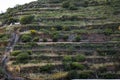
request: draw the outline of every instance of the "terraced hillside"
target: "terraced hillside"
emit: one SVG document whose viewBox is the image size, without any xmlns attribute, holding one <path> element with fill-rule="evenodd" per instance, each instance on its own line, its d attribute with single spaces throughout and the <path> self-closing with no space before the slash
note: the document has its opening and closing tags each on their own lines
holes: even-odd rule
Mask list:
<svg viewBox="0 0 120 80">
<path fill-rule="evenodd" d="M 83 79 L 120 79 L 120 68 L 119 70 L 120 65 L 119 61 L 120 61 L 120 19 L 120 12 L 118 7 L 111 6 L 111 2 L 108 0 L 85 0 L 81 1 L 77 0 L 69 0 L 71 1 L 63 0 L 39 0 L 23 5 L 18 5 L 13 8 L 9 8 L 6 13 L 0 14 L 0 48 L 1 60 L 4 53 L 5 49 L 10 39 L 10 34 L 15 28 L 19 28 L 19 34 L 20 36 L 18 41 L 10 55 L 10 60 L 7 64 L 7 69 L 13 76 L 17 77 L 28 78 L 32 80 L 60 80 Z M 4 78 L 4 72 L 0 66 L 0 78 Z"/>
</svg>

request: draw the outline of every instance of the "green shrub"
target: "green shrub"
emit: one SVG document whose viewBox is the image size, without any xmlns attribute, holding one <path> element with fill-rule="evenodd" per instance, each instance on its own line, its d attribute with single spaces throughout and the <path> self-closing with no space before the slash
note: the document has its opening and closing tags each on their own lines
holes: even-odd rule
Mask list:
<svg viewBox="0 0 120 80">
<path fill-rule="evenodd" d="M 26 34 L 24 34 L 23 36 L 22 34 L 21 41 L 24 42 L 30 42 L 32 38 L 30 35 Z"/>
<path fill-rule="evenodd" d="M 70 4 L 70 2 L 68 1 L 64 1 L 62 5 L 63 8 L 69 8 Z"/>
<path fill-rule="evenodd" d="M 71 69 L 71 62 L 65 62 L 64 60 L 63 65 L 65 71 L 70 71 Z"/>
<path fill-rule="evenodd" d="M 44 37 L 43 42 L 46 42 L 49 41 L 45 38 Z"/>
<path fill-rule="evenodd" d="M 113 30 L 111 29 L 105 29 L 104 32 L 105 35 L 109 35 L 113 33 Z"/>
<path fill-rule="evenodd" d="M 57 34 L 55 35 L 54 35 L 52 40 L 53 42 L 57 42 L 59 38 L 59 35 Z"/>
<path fill-rule="evenodd" d="M 0 40 L 8 40 L 8 35 L 4 34 L 0 34 Z"/>
<path fill-rule="evenodd" d="M 34 35 L 38 32 L 35 30 L 30 30 L 31 34 Z"/>
<path fill-rule="evenodd" d="M 72 62 L 71 65 L 71 69 L 74 70 L 81 70 L 85 69 L 85 66 L 77 62 Z"/>
<path fill-rule="evenodd" d="M 85 61 L 85 56 L 83 55 L 76 55 L 75 59 L 74 60 L 78 62 L 82 62 Z"/>
<path fill-rule="evenodd" d="M 92 78 L 93 74 L 93 72 L 89 71 L 84 71 L 80 73 L 79 76 L 80 79 L 85 79 Z"/>
<path fill-rule="evenodd" d="M 11 17 L 7 20 L 7 24 L 12 24 L 10 23 L 15 24 L 13 23 L 20 21 L 16 18 Z"/>
<path fill-rule="evenodd" d="M 30 42 L 26 44 L 30 46 L 31 47 L 35 47 L 39 45 L 35 42 Z"/>
<path fill-rule="evenodd" d="M 99 75 L 101 78 L 108 79 L 116 79 L 118 77 L 117 74 L 113 73 L 102 73 Z"/>
<path fill-rule="evenodd" d="M 65 31 L 69 31 L 70 29 L 70 27 L 68 26 L 64 26 L 61 28 Z"/>
<path fill-rule="evenodd" d="M 70 10 L 77 10 L 78 9 L 74 3 L 69 1 L 64 1 L 62 5 L 62 7 Z"/>
<path fill-rule="evenodd" d="M 58 25 L 59 26 L 57 26 L 54 28 L 58 31 L 62 30 L 62 27 Z"/>
<path fill-rule="evenodd" d="M 75 42 L 79 42 L 81 39 L 81 37 L 80 36 L 76 36 L 75 38 Z"/>
<path fill-rule="evenodd" d="M 71 4 L 68 9 L 71 10 L 77 10 L 78 8 L 73 4 Z"/>
<path fill-rule="evenodd" d="M 70 56 L 64 56 L 63 60 L 64 62 L 68 62 L 72 61 L 72 57 Z"/>
<path fill-rule="evenodd" d="M 62 15 L 61 18 L 62 21 L 64 21 L 68 19 L 70 17 L 67 15 Z"/>
<path fill-rule="evenodd" d="M 68 41 L 67 40 L 69 36 L 68 35 L 64 35 L 63 38 L 64 41 Z"/>
<path fill-rule="evenodd" d="M 78 16 L 74 15 L 75 16 L 71 16 L 70 19 L 71 21 L 78 20 Z"/>
<path fill-rule="evenodd" d="M 63 64 L 64 66 L 64 70 L 68 71 L 69 70 L 81 70 L 85 69 L 85 66 L 77 62 L 71 62 L 73 61 L 65 62 L 64 60 Z"/>
<path fill-rule="evenodd" d="M 73 71 L 69 71 L 68 76 L 69 80 L 74 79 L 79 79 L 79 73 L 75 70 L 71 70 Z"/>
<path fill-rule="evenodd" d="M 50 73 L 53 69 L 54 68 L 53 65 L 49 64 L 46 65 L 41 67 L 40 70 L 41 72 L 45 72 Z"/>
<path fill-rule="evenodd" d="M 30 55 L 26 52 L 24 53 L 18 54 L 16 57 L 16 61 L 19 63 L 24 63 L 28 62 L 29 56 Z"/>
<path fill-rule="evenodd" d="M 19 50 L 15 50 L 17 51 L 13 51 L 11 54 L 12 56 L 16 56 L 20 54 L 22 52 Z"/>
<path fill-rule="evenodd" d="M 33 41 L 35 42 L 39 42 L 39 37 L 34 37 Z"/>
<path fill-rule="evenodd" d="M 33 22 L 34 20 L 34 16 L 32 15 L 26 15 L 28 16 L 24 16 L 20 18 L 20 23 L 23 24 L 29 24 Z"/>
<path fill-rule="evenodd" d="M 32 55 L 32 51 L 31 50 L 27 50 L 29 51 L 25 51 L 30 55 Z"/>
</svg>

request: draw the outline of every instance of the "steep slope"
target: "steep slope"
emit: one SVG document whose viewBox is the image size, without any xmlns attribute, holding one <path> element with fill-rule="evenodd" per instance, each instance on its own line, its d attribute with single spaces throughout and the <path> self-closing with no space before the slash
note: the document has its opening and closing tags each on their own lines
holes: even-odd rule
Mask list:
<svg viewBox="0 0 120 80">
<path fill-rule="evenodd" d="M 33 80 L 70 80 L 74 78 L 87 79 L 95 79 L 99 78 L 99 79 L 103 78 L 108 79 L 108 78 L 115 79 L 113 78 L 119 79 L 120 77 L 119 63 L 120 41 L 120 21 L 119 16 L 120 18 L 119 10 L 114 8 L 111 5 L 109 1 L 105 0 L 85 0 L 81 1 L 77 0 L 73 1 L 73 0 L 69 1 L 65 0 L 37 0 L 39 1 L 32 2 L 28 4 L 23 5 L 19 5 L 13 8 L 9 8 L 6 13 L 0 14 L 0 21 L 3 23 L 0 28 L 5 28 L 6 31 L 8 27 L 12 22 L 11 28 L 14 27 L 20 28 L 20 38 L 14 48 L 14 50 L 11 54 L 8 70 L 16 75 L 21 75 L 19 76 L 30 78 Z M 9 39 L 9 33 L 4 39 L 5 33 L 1 30 L 0 39 L 2 44 Z M 5 46 L 1 46 L 1 52 Z"/>
</svg>

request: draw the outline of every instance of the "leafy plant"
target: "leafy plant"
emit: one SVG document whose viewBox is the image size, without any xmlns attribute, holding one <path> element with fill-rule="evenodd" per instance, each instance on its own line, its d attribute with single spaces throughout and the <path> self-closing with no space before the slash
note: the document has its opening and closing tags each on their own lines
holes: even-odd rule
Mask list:
<svg viewBox="0 0 120 80">
<path fill-rule="evenodd" d="M 26 15 L 28 16 L 24 16 L 20 18 L 20 23 L 23 24 L 29 24 L 33 22 L 34 20 L 34 16 L 32 15 Z"/>
<path fill-rule="evenodd" d="M 33 41 L 36 42 L 40 41 L 39 40 L 39 37 L 34 37 Z"/>
<path fill-rule="evenodd" d="M 21 38 L 22 42 L 30 42 L 32 38 L 30 35 L 26 34 L 24 34 L 24 36 L 23 34 Z"/>
<path fill-rule="evenodd" d="M 29 56 L 29 54 L 25 52 L 25 53 L 18 54 L 16 57 L 16 61 L 20 63 L 24 63 L 28 62 Z"/>
</svg>

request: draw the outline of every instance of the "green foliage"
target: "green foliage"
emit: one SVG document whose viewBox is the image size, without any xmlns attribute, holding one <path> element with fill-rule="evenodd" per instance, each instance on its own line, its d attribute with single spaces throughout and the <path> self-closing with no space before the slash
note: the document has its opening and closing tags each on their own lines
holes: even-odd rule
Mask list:
<svg viewBox="0 0 120 80">
<path fill-rule="evenodd" d="M 22 34 L 21 41 L 24 42 L 30 42 L 32 38 L 30 35 L 26 34 L 24 34 L 23 36 Z"/>
<path fill-rule="evenodd" d="M 80 36 L 76 36 L 75 38 L 75 42 L 79 42 L 81 39 L 81 37 Z"/>
<path fill-rule="evenodd" d="M 68 77 L 70 80 L 73 79 L 79 79 L 79 72 L 78 74 L 77 70 L 71 70 L 73 71 L 69 71 L 68 76 Z"/>
<path fill-rule="evenodd" d="M 10 23 L 15 24 L 13 23 L 20 21 L 16 18 L 10 17 L 11 18 L 7 19 L 6 24 L 12 24 Z"/>
<path fill-rule="evenodd" d="M 64 3 L 63 1 L 62 7 L 65 8 L 69 8 L 70 4 L 70 2 L 69 1 L 65 1 Z"/>
<path fill-rule="evenodd" d="M 99 75 L 101 78 L 108 79 L 114 79 L 119 78 L 117 77 L 119 76 L 114 73 L 102 73 Z"/>
<path fill-rule="evenodd" d="M 71 4 L 68 9 L 71 10 L 77 10 L 78 8 L 73 4 Z"/>
<path fill-rule="evenodd" d="M 30 30 L 30 32 L 33 36 L 34 35 L 38 32 L 35 30 Z"/>
<path fill-rule="evenodd" d="M 85 69 L 85 66 L 77 62 L 72 62 L 71 65 L 71 69 L 74 70 L 81 70 Z"/>
<path fill-rule="evenodd" d="M 86 60 L 84 59 L 86 59 L 84 55 L 76 55 L 76 57 L 74 57 L 74 60 L 78 62 L 82 62 Z"/>
<path fill-rule="evenodd" d="M 54 66 L 50 64 L 48 64 L 46 65 L 41 67 L 40 70 L 41 72 L 45 72 L 50 73 L 52 71 Z"/>
<path fill-rule="evenodd" d="M 34 20 L 34 16 L 32 15 L 26 15 L 28 16 L 24 16 L 20 18 L 20 23 L 23 24 L 29 24 L 33 22 Z"/>
<path fill-rule="evenodd" d="M 33 41 L 35 42 L 39 42 L 39 37 L 34 37 Z"/>
<path fill-rule="evenodd" d="M 85 79 L 92 78 L 93 72 L 89 71 L 84 71 L 80 73 L 79 76 L 80 79 Z"/>
<path fill-rule="evenodd" d="M 63 27 L 63 31 L 69 31 L 70 29 L 70 27 L 68 26 L 63 26 L 62 29 Z"/>
<path fill-rule="evenodd" d="M 105 35 L 109 35 L 114 32 L 113 31 L 112 29 L 105 29 L 104 32 Z"/>
<path fill-rule="evenodd" d="M 49 41 L 45 38 L 44 37 L 43 42 L 46 42 Z"/>
<path fill-rule="evenodd" d="M 67 40 L 69 36 L 67 35 L 63 35 L 63 40 L 66 41 L 67 41 Z"/>
<path fill-rule="evenodd" d="M 69 70 L 81 70 L 85 69 L 85 66 L 77 62 L 72 62 L 68 61 L 70 62 L 63 62 L 64 68 L 64 69 L 68 71 Z"/>
<path fill-rule="evenodd" d="M 62 7 L 70 10 L 77 10 L 78 9 L 74 3 L 69 1 L 69 0 L 68 1 L 64 1 L 62 5 Z"/>
<path fill-rule="evenodd" d="M 20 54 L 22 52 L 18 50 L 17 51 L 13 51 L 11 54 L 12 56 L 16 56 Z"/>
<path fill-rule="evenodd" d="M 30 55 L 26 52 L 24 53 L 18 54 L 16 57 L 16 62 L 20 63 L 24 63 L 28 62 L 29 56 Z"/>
<path fill-rule="evenodd" d="M 52 36 L 53 36 L 52 40 L 53 42 L 57 42 L 60 36 L 58 33 L 53 33 Z"/>
<path fill-rule="evenodd" d="M 64 62 L 68 62 L 72 61 L 72 57 L 70 56 L 64 56 L 63 60 Z"/>
<path fill-rule="evenodd" d="M 0 34 L 0 40 L 8 40 L 8 38 L 9 36 L 5 34 Z"/>
</svg>

